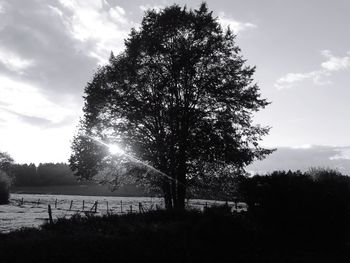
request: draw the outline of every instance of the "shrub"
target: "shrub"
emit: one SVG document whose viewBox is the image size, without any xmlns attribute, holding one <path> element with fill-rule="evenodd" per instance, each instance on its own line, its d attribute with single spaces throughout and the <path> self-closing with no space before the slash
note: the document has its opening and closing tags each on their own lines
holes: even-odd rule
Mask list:
<svg viewBox="0 0 350 263">
<path fill-rule="evenodd" d="M 11 180 L 10 179 L 6 173 L 0 170 L 0 204 L 3 204 L 8 203 L 10 194 L 9 192 L 10 184 Z"/>
<path fill-rule="evenodd" d="M 265 239 L 272 240 L 282 240 L 294 246 L 332 246 L 341 243 L 347 235 L 350 206 L 349 202 L 350 198 L 350 178 L 332 170 L 317 169 L 307 173 L 278 171 L 266 176 L 255 176 L 250 178 L 246 178 L 242 183 L 241 188 L 245 201 L 248 205 L 248 212 L 258 223 L 264 231 Z"/>
</svg>

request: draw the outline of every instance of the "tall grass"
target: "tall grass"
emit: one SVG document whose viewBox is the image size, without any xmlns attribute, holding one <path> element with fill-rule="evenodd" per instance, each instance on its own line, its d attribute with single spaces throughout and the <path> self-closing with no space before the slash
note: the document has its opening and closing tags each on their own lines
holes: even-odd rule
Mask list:
<svg viewBox="0 0 350 263">
<path fill-rule="evenodd" d="M 11 181 L 8 175 L 4 172 L 0 170 L 0 204 L 4 204 L 8 203 L 10 195 L 10 185 Z"/>
</svg>

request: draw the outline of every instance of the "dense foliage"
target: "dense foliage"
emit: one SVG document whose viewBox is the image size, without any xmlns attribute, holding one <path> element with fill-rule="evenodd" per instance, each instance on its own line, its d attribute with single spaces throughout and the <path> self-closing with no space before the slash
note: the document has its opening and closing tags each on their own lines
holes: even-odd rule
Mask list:
<svg viewBox="0 0 350 263">
<path fill-rule="evenodd" d="M 8 202 L 10 194 L 10 185 L 11 181 L 9 177 L 5 172 L 0 170 L 0 204 L 4 204 Z"/>
<path fill-rule="evenodd" d="M 350 177 L 343 175 L 336 171 L 325 169 L 314 169 L 305 173 L 300 172 L 280 171 L 264 176 L 256 176 L 249 178 L 242 178 L 240 189 L 243 199 L 248 205 L 251 215 L 261 226 L 267 233 L 267 238 L 283 239 L 287 237 L 292 241 L 298 242 L 300 246 L 315 244 L 322 246 L 336 245 L 343 242 L 349 236 L 350 208 Z M 299 240 L 301 235 L 303 238 Z"/>
<path fill-rule="evenodd" d="M 8 202 L 10 194 L 10 189 L 11 181 L 10 177 L 11 169 L 13 163 L 13 159 L 12 158 L 8 153 L 4 152 L 0 152 L 0 204 L 4 204 Z"/>
<path fill-rule="evenodd" d="M 247 66 L 235 41 L 235 37 L 230 29 L 223 31 L 218 21 L 203 3 L 198 10 L 190 10 L 174 5 L 159 11 L 151 10 L 147 11 L 139 29 L 133 30 L 126 42 L 126 50 L 117 56 L 111 55 L 108 65 L 100 68 L 85 88 L 85 100 L 84 115 L 79 133 L 75 138 L 72 145 L 73 153 L 70 159 L 71 167 L 79 177 L 90 178 L 95 175 L 109 162 L 122 168 L 113 172 L 117 175 L 124 174 L 139 174 L 139 181 L 144 179 L 163 191 L 167 207 L 183 208 L 187 186 L 199 187 L 208 178 L 223 178 L 235 176 L 243 172 L 244 167 L 257 158 L 262 158 L 272 151 L 259 147 L 259 141 L 270 129 L 252 124 L 252 114 L 269 104 L 260 96 L 259 89 L 253 82 L 254 67 Z M 130 159 L 116 160 L 107 155 L 108 151 L 84 135 L 96 137 L 108 143 L 119 143 L 129 153 L 150 164 L 163 173 L 158 173 L 130 163 Z"/>
<path fill-rule="evenodd" d="M 63 163 L 44 163 L 37 166 L 34 164 L 13 164 L 11 170 L 15 186 L 37 186 L 60 185 L 74 185 L 78 184 L 76 178 L 68 165 Z"/>
<path fill-rule="evenodd" d="M 13 158 L 7 153 L 5 152 L 0 152 L 0 170 L 5 171 L 3 172 L 9 173 L 12 165 L 14 162 Z"/>
</svg>

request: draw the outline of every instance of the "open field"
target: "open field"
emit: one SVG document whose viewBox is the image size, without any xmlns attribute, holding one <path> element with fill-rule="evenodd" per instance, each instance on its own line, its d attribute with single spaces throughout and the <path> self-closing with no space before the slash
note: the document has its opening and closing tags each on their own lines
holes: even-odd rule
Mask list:
<svg viewBox="0 0 350 263">
<path fill-rule="evenodd" d="M 6 205 L 0 205 L 0 232 L 7 232 L 25 227 L 38 227 L 48 220 L 48 204 L 52 209 L 52 215 L 54 220 L 60 218 L 68 218 L 77 213 L 83 214 L 95 212 L 94 204 L 97 202 L 96 215 L 113 214 L 118 214 L 133 213 L 141 211 L 145 211 L 154 210 L 158 208 L 164 208 L 163 199 L 153 197 L 124 197 L 102 196 L 89 196 L 67 195 L 27 194 L 11 194 L 10 204 Z M 210 206 L 216 204 L 222 204 L 223 202 L 193 199 L 188 201 L 188 207 L 196 209 L 201 209 L 206 205 Z"/>
</svg>

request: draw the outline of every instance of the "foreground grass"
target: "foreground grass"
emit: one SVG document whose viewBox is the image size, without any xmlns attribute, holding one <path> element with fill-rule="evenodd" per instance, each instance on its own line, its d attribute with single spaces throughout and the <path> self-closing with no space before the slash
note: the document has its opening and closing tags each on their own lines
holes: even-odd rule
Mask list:
<svg viewBox="0 0 350 263">
<path fill-rule="evenodd" d="M 181 213 L 162 211 L 155 211 L 142 214 L 132 214 L 120 216 L 114 215 L 99 217 L 84 217 L 76 216 L 70 219 L 60 219 L 52 225 L 44 225 L 41 230 L 33 229 L 24 229 L 7 234 L 0 235 L 0 262 L 6 262 L 142 262 L 222 262 L 227 260 L 234 262 L 342 262 L 346 255 L 346 247 L 310 246 L 302 246 L 294 244 L 295 240 L 288 240 L 287 236 L 280 239 L 278 235 L 274 236 L 268 235 L 260 229 L 259 224 L 250 219 L 249 215 L 227 213 L 220 209 L 213 209 L 204 213 L 189 211 Z"/>
</svg>

